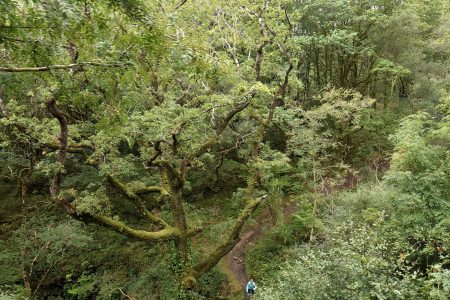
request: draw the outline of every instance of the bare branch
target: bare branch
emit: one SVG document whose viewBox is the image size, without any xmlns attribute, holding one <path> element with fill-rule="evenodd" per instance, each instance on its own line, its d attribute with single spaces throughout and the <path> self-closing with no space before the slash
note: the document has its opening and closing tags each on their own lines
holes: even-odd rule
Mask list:
<svg viewBox="0 0 450 300">
<path fill-rule="evenodd" d="M 135 299 L 123 292 L 121 288 L 119 288 L 119 290 L 123 296 L 124 296 L 129 300 L 133 300 Z"/>
<path fill-rule="evenodd" d="M 187 0 L 183 0 L 174 8 L 177 9 L 178 9 L 182 6 L 187 2 Z"/>
<path fill-rule="evenodd" d="M 189 161 L 195 158 L 199 157 L 208 151 L 214 144 L 218 143 L 220 134 L 226 129 L 228 125 L 232 118 L 249 106 L 249 105 L 256 94 L 256 91 L 252 90 L 251 92 L 244 97 L 244 101 L 240 103 L 232 110 L 231 110 L 219 124 L 216 129 L 216 132 L 214 136 L 199 147 L 197 151 L 192 154 L 188 159 Z"/>
<path fill-rule="evenodd" d="M 87 62 L 81 62 L 79 63 L 75 63 L 63 65 L 56 65 L 36 67 L 0 67 L 0 72 L 9 72 L 13 73 L 22 72 L 38 72 L 54 70 L 69 69 L 85 66 L 111 67 L 119 67 L 132 65 L 129 63 L 109 63 Z"/>
</svg>

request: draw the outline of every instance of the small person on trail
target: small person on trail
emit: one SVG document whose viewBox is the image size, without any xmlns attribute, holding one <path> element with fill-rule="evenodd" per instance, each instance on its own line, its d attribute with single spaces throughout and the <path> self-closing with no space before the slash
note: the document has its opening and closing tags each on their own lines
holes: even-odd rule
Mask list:
<svg viewBox="0 0 450 300">
<path fill-rule="evenodd" d="M 252 295 L 254 294 L 256 289 L 256 285 L 254 281 L 252 280 L 254 279 L 249 279 L 251 280 L 247 283 L 246 288 L 246 292 L 248 295 Z"/>
</svg>

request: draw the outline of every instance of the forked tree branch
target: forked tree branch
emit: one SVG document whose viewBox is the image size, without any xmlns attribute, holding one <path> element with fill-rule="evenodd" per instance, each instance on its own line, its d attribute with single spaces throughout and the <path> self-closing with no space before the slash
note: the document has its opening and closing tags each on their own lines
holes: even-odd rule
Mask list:
<svg viewBox="0 0 450 300">
<path fill-rule="evenodd" d="M 144 167 L 146 168 L 150 168 L 153 164 L 154 166 L 154 162 L 162 153 L 161 144 L 165 141 L 161 140 L 159 140 L 155 142 L 154 147 L 155 153 L 148 161 L 144 162 Z"/>
<path fill-rule="evenodd" d="M 170 228 L 171 226 L 161 218 L 152 213 L 145 208 L 144 203 L 140 197 L 135 193 L 125 186 L 126 185 L 116 179 L 112 176 L 108 175 L 107 178 L 109 183 L 135 204 L 140 213 L 147 217 L 149 221 L 150 221 L 163 227 L 164 228 Z"/>
<path fill-rule="evenodd" d="M 50 190 L 51 196 L 64 210 L 69 216 L 86 223 L 93 223 L 98 224 L 135 239 L 152 241 L 156 241 L 172 239 L 179 239 L 181 236 L 181 231 L 177 228 L 168 226 L 159 231 L 153 232 L 135 229 L 130 227 L 118 220 L 105 216 L 83 212 L 78 212 L 75 206 L 66 199 L 60 196 L 60 186 L 62 179 L 62 167 L 64 166 L 68 145 L 67 146 L 68 130 L 67 121 L 64 115 L 57 107 L 54 99 L 51 99 L 46 102 L 47 109 L 58 121 L 60 125 L 60 132 L 59 136 L 60 144 L 57 160 L 59 164 L 58 169 L 55 173 Z M 163 220 L 156 216 L 152 215 L 147 215 L 149 218 L 152 217 L 154 222 L 163 225 L 167 224 Z M 196 234 L 194 232 L 190 234 Z"/>
<path fill-rule="evenodd" d="M 192 160 L 199 157 L 208 152 L 210 148 L 219 142 L 219 137 L 222 133 L 227 127 L 229 123 L 233 118 L 235 116 L 242 111 L 247 108 L 256 94 L 256 90 L 252 90 L 244 97 L 244 101 L 239 104 L 225 116 L 225 117 L 219 124 L 216 129 L 215 135 L 203 144 L 192 154 L 186 159 L 191 162 Z"/>
<path fill-rule="evenodd" d="M 206 258 L 195 265 L 187 272 L 182 281 L 185 287 L 192 288 L 196 283 L 196 279 L 204 274 L 217 264 L 222 257 L 232 250 L 239 240 L 239 236 L 242 228 L 245 223 L 260 203 L 266 196 L 255 199 L 255 186 L 260 177 L 260 172 L 258 168 L 256 168 L 248 181 L 246 197 L 246 205 L 240 214 L 231 230 L 222 243 L 213 250 Z M 255 163 L 259 160 L 260 146 L 263 142 L 266 129 L 268 125 L 272 122 L 274 111 L 278 102 L 284 98 L 289 80 L 289 75 L 294 66 L 290 63 L 284 75 L 283 81 L 280 85 L 278 90 L 272 101 L 267 118 L 263 121 L 261 121 L 258 129 L 257 138 L 252 150 L 252 159 Z"/>
<path fill-rule="evenodd" d="M 244 98 L 246 98 L 243 102 L 239 103 L 235 108 L 228 113 L 225 117 L 218 125 L 216 129 L 216 135 L 220 135 L 226 128 L 233 117 L 237 114 L 242 111 L 249 106 L 250 103 L 252 98 L 256 95 L 256 91 L 252 91 Z"/>
<path fill-rule="evenodd" d="M 93 222 L 103 226 L 108 227 L 113 230 L 132 238 L 140 240 L 157 241 L 175 239 L 179 238 L 182 235 L 179 229 L 175 227 L 168 227 L 158 231 L 149 231 L 134 229 L 117 220 L 105 216 L 99 215 L 91 215 L 94 220 Z"/>
</svg>

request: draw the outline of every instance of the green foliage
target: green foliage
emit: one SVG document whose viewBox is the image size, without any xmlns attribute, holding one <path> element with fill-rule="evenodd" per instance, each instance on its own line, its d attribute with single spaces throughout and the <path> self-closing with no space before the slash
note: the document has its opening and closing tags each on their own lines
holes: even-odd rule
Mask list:
<svg viewBox="0 0 450 300">
<path fill-rule="evenodd" d="M 406 217 L 407 231 L 411 233 L 419 232 L 423 235 L 426 231 L 445 230 L 450 206 L 447 200 L 450 196 L 450 179 L 449 150 L 445 146 L 450 140 L 448 136 L 437 138 L 442 129 L 448 127 L 449 123 L 447 119 L 433 120 L 426 114 L 417 114 L 403 120 L 400 129 L 392 138 L 396 150 L 392 157 L 391 169 L 387 175 L 386 180 L 405 194 L 397 205 Z"/>
<path fill-rule="evenodd" d="M 285 223 L 278 224 L 275 228 L 266 231 L 267 233 L 252 247 L 247 250 L 245 264 L 248 275 L 258 281 L 275 276 L 280 264 L 289 257 L 284 255 L 284 249 L 296 245 L 303 243 L 307 238 L 312 226 L 312 214 L 311 216 L 312 206 L 308 203 L 304 202 L 299 208 L 296 215 L 291 219 Z M 315 225 L 320 231 L 321 225 L 321 220 L 317 220 Z"/>
<path fill-rule="evenodd" d="M 418 249 L 397 228 L 404 217 L 393 208 L 393 203 L 402 193 L 386 186 L 367 186 L 354 193 L 345 193 L 334 199 L 328 212 L 325 241 L 319 244 L 298 246 L 284 252 L 287 261 L 281 265 L 281 270 L 273 274 L 266 274 L 260 297 L 262 299 L 278 299 L 282 297 L 289 299 L 345 299 L 349 298 L 404 299 L 418 298 L 445 299 L 448 282 L 448 268 L 445 267 L 447 254 L 442 253 L 439 260 L 433 262 L 428 253 L 429 264 L 426 268 L 426 276 L 417 268 L 420 263 L 420 255 L 428 256 L 423 250 L 419 256 L 412 254 Z M 448 236 L 444 228 L 437 234 L 429 231 L 428 236 L 433 235 L 433 239 Z M 434 284 L 434 278 L 439 278 L 439 284 Z M 436 252 L 436 248 L 430 248 L 431 252 Z M 288 288 L 291 292 L 285 293 Z"/>
<path fill-rule="evenodd" d="M 29 299 L 29 294 L 24 287 L 20 286 L 11 286 L 13 287 L 6 286 L 5 290 L 0 290 L 0 297 L 1 299 L 10 300 L 22 300 Z"/>
<path fill-rule="evenodd" d="M 270 284 L 264 287 L 260 295 L 261 299 L 277 299 L 283 295 L 287 299 L 347 299 L 352 298 L 373 299 L 445 299 L 448 292 L 449 279 L 448 250 L 450 239 L 448 221 L 450 210 L 448 203 L 449 182 L 448 149 L 432 138 L 436 132 L 449 124 L 446 118 L 433 120 L 426 114 L 420 113 L 404 119 L 396 133 L 392 137 L 394 148 L 390 170 L 380 185 L 362 187 L 353 192 L 345 192 L 329 199 L 329 206 L 321 216 L 326 220 L 324 231 L 325 241 L 319 244 L 294 247 L 286 253 L 290 257 L 276 274 L 264 278 Z"/>
<path fill-rule="evenodd" d="M 263 290 L 263 299 L 292 297 L 296 299 L 413 298 L 443 299 L 448 292 L 449 195 L 449 65 L 450 51 L 448 35 L 450 7 L 442 0 L 371 1 L 323 0 L 290 1 L 204 0 L 192 1 L 94 0 L 0 1 L 0 255 L 0 285 L 5 297 L 34 297 L 40 299 L 122 299 L 125 293 L 136 299 L 215 299 L 227 288 L 223 274 L 214 268 L 198 280 L 195 290 L 185 290 L 178 281 L 185 270 L 204 257 L 225 238 L 243 207 L 253 198 L 264 198 L 256 214 L 269 207 L 277 225 L 247 252 L 247 271 L 257 279 L 280 286 Z M 140 230 L 157 231 L 161 226 L 146 220 L 142 212 L 147 209 L 173 226 L 180 214 L 187 218 L 186 230 L 203 227 L 204 231 L 189 241 L 189 259 L 183 264 L 176 249 L 180 241 L 151 244 L 134 241 L 93 224 L 83 225 L 62 215 L 51 201 L 63 199 L 84 215 L 100 214 Z M 64 163 L 58 162 L 60 125 L 45 106 L 52 98 L 68 121 L 68 152 Z M 349 188 L 357 175 L 357 181 L 375 179 L 377 183 L 327 198 L 320 194 Z M 288 222 L 283 222 L 283 198 L 296 199 L 299 209 Z M 63 174 L 58 199 L 50 199 L 49 190 L 55 174 Z M 150 186 L 165 186 L 165 192 L 140 194 L 138 206 L 129 197 Z M 116 190 L 107 182 L 107 175 L 123 180 L 127 193 Z M 176 185 L 173 173 L 160 171 L 169 165 L 184 175 Z M 29 68 L 57 65 L 67 67 L 36 72 Z M 403 117 L 422 109 L 428 110 L 399 121 Z M 17 66 L 24 72 L 5 72 Z M 92 65 L 66 66 L 85 62 Z"/>
</svg>

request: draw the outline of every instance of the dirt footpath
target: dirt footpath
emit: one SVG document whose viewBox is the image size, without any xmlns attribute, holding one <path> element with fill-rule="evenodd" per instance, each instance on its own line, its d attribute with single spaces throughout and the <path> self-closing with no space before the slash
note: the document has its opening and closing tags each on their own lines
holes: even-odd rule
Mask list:
<svg viewBox="0 0 450 300">
<path fill-rule="evenodd" d="M 249 279 L 245 269 L 245 251 L 247 247 L 253 245 L 262 238 L 264 234 L 264 230 L 268 230 L 274 226 L 273 219 L 268 208 L 263 211 L 263 212 L 258 218 L 255 224 L 242 235 L 240 240 L 236 245 L 223 259 L 225 265 L 234 276 L 240 285 L 243 294 L 245 297 L 245 286 Z M 296 210 L 296 206 L 286 202 L 283 208 L 283 213 L 286 221 Z"/>
</svg>

